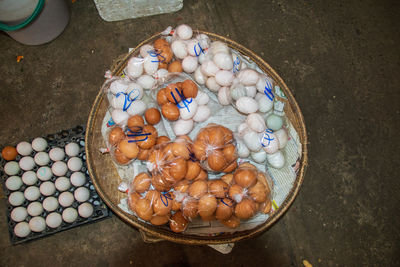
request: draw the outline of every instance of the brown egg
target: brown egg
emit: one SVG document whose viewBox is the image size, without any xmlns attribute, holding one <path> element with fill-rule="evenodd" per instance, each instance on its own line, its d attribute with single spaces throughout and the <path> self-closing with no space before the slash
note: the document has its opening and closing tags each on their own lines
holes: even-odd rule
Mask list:
<svg viewBox="0 0 400 267">
<path fill-rule="evenodd" d="M 234 173 L 234 177 L 235 183 L 239 185 L 244 188 L 247 188 L 252 186 L 256 184 L 257 180 L 257 171 L 247 168 L 239 168 L 241 169 L 237 169 Z"/>
<path fill-rule="evenodd" d="M 147 192 L 145 196 L 145 199 L 149 200 L 152 205 L 155 202 L 158 197 L 159 199 L 160 192 L 155 190 L 151 190 L 147 191 Z"/>
<path fill-rule="evenodd" d="M 167 69 L 168 67 L 168 63 L 164 62 L 159 62 L 159 69 Z"/>
<path fill-rule="evenodd" d="M 131 159 L 125 156 L 125 154 L 123 154 L 118 148 L 114 150 L 114 157 L 115 159 L 118 163 L 123 165 L 129 163 Z"/>
<path fill-rule="evenodd" d="M 187 143 L 185 144 L 189 144 L 193 142 L 192 141 L 189 136 L 185 135 L 180 135 L 182 136 L 178 136 L 175 140 L 175 142 L 177 142 L 182 141 Z"/>
<path fill-rule="evenodd" d="M 223 181 L 230 186 L 231 184 L 232 186 L 233 180 L 233 174 L 229 173 L 230 174 L 226 174 L 221 177 L 222 182 Z"/>
<path fill-rule="evenodd" d="M 257 177 L 258 182 L 260 182 L 265 186 L 266 194 L 269 195 L 271 191 L 270 192 L 270 187 L 267 180 L 267 175 L 269 176 L 268 174 L 264 174 L 263 172 L 259 171 L 258 170 Z M 270 177 L 268 178 L 271 179 Z"/>
<path fill-rule="evenodd" d="M 174 185 L 174 190 L 182 193 L 186 193 L 189 187 L 189 181 L 185 179 L 183 180 L 182 180 L 178 182 Z"/>
<path fill-rule="evenodd" d="M 156 174 L 152 176 L 152 184 L 155 189 L 161 192 L 164 191 L 169 191 L 171 188 L 171 186 L 166 183 L 160 174 Z"/>
<path fill-rule="evenodd" d="M 152 149 L 149 154 L 147 161 L 153 165 L 153 168 L 157 169 L 164 166 L 165 163 L 164 159 L 164 155 L 162 151 L 158 150 L 156 150 Z"/>
<path fill-rule="evenodd" d="M 223 153 L 228 163 L 235 161 L 237 158 L 237 154 L 235 146 L 232 144 L 227 144 L 223 149 Z"/>
<path fill-rule="evenodd" d="M 207 156 L 206 153 L 206 144 L 201 140 L 196 140 L 192 146 L 192 149 L 195 156 L 198 160 L 203 161 L 205 160 Z"/>
<path fill-rule="evenodd" d="M 174 199 L 172 202 L 172 211 L 177 211 L 181 209 L 181 207 L 182 203 L 177 201 Z"/>
<path fill-rule="evenodd" d="M 153 203 L 153 206 L 154 214 L 159 216 L 163 216 L 168 214 L 169 213 L 170 213 L 172 206 L 172 200 L 173 200 L 170 193 L 161 193 L 158 198 L 157 197 Z"/>
<path fill-rule="evenodd" d="M 137 156 L 137 159 L 144 161 L 146 161 L 147 160 L 150 153 L 150 149 L 139 149 L 139 152 Z"/>
<path fill-rule="evenodd" d="M 185 159 L 181 158 L 175 158 L 169 165 L 169 172 L 171 175 L 171 176 L 175 178 L 176 182 L 182 179 L 186 176 L 187 170 L 187 162 Z"/>
<path fill-rule="evenodd" d="M 139 193 L 143 193 L 149 189 L 151 181 L 151 177 L 147 173 L 143 172 L 136 175 L 136 177 L 134 179 L 132 184 L 133 190 Z"/>
<path fill-rule="evenodd" d="M 256 211 L 256 207 L 255 203 L 251 200 L 246 198 L 247 199 L 243 199 L 240 203 L 236 204 L 235 211 L 235 216 L 236 216 L 241 219 L 248 219 L 252 217 L 255 213 Z"/>
<path fill-rule="evenodd" d="M 177 183 L 180 180 L 178 180 L 170 174 L 170 171 L 169 166 L 167 166 L 163 168 L 161 172 L 161 177 L 165 184 L 169 187 L 170 187 Z"/>
<path fill-rule="evenodd" d="M 164 40 L 164 41 L 158 41 L 158 40 L 162 40 L 164 39 L 159 39 L 154 43 L 154 47 L 158 56 L 159 62 L 162 63 L 168 63 L 172 60 L 173 54 L 173 53 L 168 42 Z"/>
<path fill-rule="evenodd" d="M 159 90 L 157 94 L 157 104 L 158 102 L 159 106 L 161 106 L 169 102 L 169 100 L 167 98 L 166 94 L 166 90 L 167 89 L 163 88 Z"/>
<path fill-rule="evenodd" d="M 232 215 L 230 218 L 225 220 L 221 221 L 221 223 L 230 228 L 237 228 L 240 224 L 240 218 L 239 220 L 236 216 Z"/>
<path fill-rule="evenodd" d="M 233 141 L 233 134 L 231 130 L 225 127 L 221 126 L 220 125 L 220 129 L 224 132 L 224 143 L 227 144 L 234 142 Z"/>
<path fill-rule="evenodd" d="M 141 197 L 139 193 L 135 192 L 128 194 L 128 205 L 131 210 L 135 212 L 136 212 L 136 206 L 137 202 Z"/>
<path fill-rule="evenodd" d="M 163 105 L 162 104 L 161 111 L 163 116 L 167 119 L 171 121 L 177 121 L 180 115 L 179 110 L 179 108 L 173 103 L 170 102 Z"/>
<path fill-rule="evenodd" d="M 9 161 L 15 160 L 18 154 L 18 153 L 15 147 L 9 146 L 5 146 L 7 147 L 4 147 L 1 153 L 2 157 L 4 160 Z"/>
<path fill-rule="evenodd" d="M 213 127 L 209 130 L 208 141 L 209 139 L 209 144 L 215 148 L 221 148 L 225 145 L 224 138 L 224 132 L 218 127 Z"/>
<path fill-rule="evenodd" d="M 145 114 L 145 118 L 147 123 L 153 125 L 157 124 L 160 120 L 161 119 L 161 115 L 159 110 L 155 108 L 150 108 L 146 110 Z"/>
<path fill-rule="evenodd" d="M 198 88 L 197 86 L 192 80 L 188 79 L 182 83 L 183 96 L 184 94 L 185 98 L 194 98 L 197 96 L 198 92 Z"/>
<path fill-rule="evenodd" d="M 182 97 L 183 95 L 183 93 L 181 89 L 174 83 L 170 83 L 172 84 L 167 85 L 166 90 L 166 96 L 169 101 L 173 103 L 177 104 L 182 101 L 181 95 Z"/>
<path fill-rule="evenodd" d="M 229 189 L 228 193 L 229 197 L 237 202 L 241 202 L 241 201 L 244 196 L 244 189 L 240 186 L 236 184 L 233 184 Z"/>
<path fill-rule="evenodd" d="M 177 157 L 181 157 L 187 160 L 191 157 L 190 156 L 189 148 L 186 142 L 180 141 L 174 141 L 176 142 L 172 143 L 171 150 L 174 156 Z"/>
<path fill-rule="evenodd" d="M 249 162 L 244 162 L 240 164 L 239 167 L 240 168 L 247 168 L 257 170 L 257 167 L 252 164 Z"/>
<path fill-rule="evenodd" d="M 140 132 L 142 129 L 144 125 L 144 119 L 139 115 L 135 115 L 130 117 L 129 118 L 127 122 L 127 126 L 131 131 L 132 132 Z"/>
<path fill-rule="evenodd" d="M 190 186 L 188 190 L 189 195 L 195 198 L 200 199 L 201 197 L 207 193 L 208 187 L 207 182 L 202 180 L 198 180 L 198 181 L 193 182 Z"/>
<path fill-rule="evenodd" d="M 203 128 L 198 134 L 196 138 L 196 140 L 203 141 L 205 143 L 209 143 L 209 131 L 211 130 L 211 126 L 210 128 Z"/>
<path fill-rule="evenodd" d="M 152 218 L 153 212 L 150 201 L 144 198 L 145 199 L 139 199 L 136 204 L 136 212 L 138 216 L 142 219 L 146 221 L 148 221 Z"/>
<path fill-rule="evenodd" d="M 186 228 L 188 224 L 188 220 L 186 220 L 182 213 L 182 212 L 177 211 L 174 215 L 173 214 L 170 220 L 170 227 L 173 232 L 180 233 L 186 230 Z"/>
<path fill-rule="evenodd" d="M 189 180 L 193 180 L 194 179 L 200 174 L 201 168 L 200 163 L 196 161 L 188 160 L 187 163 L 187 171 L 186 176 L 185 178 Z"/>
<path fill-rule="evenodd" d="M 234 172 L 232 171 L 236 170 L 237 166 L 238 166 L 236 161 L 233 161 L 232 163 L 228 165 L 225 169 L 222 170 L 222 172 L 227 173 Z"/>
<path fill-rule="evenodd" d="M 265 202 L 267 198 L 267 192 L 266 188 L 262 182 L 258 181 L 255 185 L 249 188 L 248 193 L 249 195 L 255 202 L 260 203 Z"/>
<path fill-rule="evenodd" d="M 168 72 L 181 72 L 183 71 L 181 62 L 177 60 L 172 62 L 171 62 L 168 67 Z"/>
<path fill-rule="evenodd" d="M 201 216 L 201 219 L 206 222 L 213 221 L 215 220 L 215 216 L 213 215 L 209 216 L 205 217 L 207 216 Z"/>
<path fill-rule="evenodd" d="M 145 125 L 143 128 L 142 133 L 138 134 L 132 138 L 137 142 L 137 144 L 138 146 L 143 149 L 149 149 L 153 147 L 156 143 L 158 135 L 157 130 L 151 125 Z"/>
<path fill-rule="evenodd" d="M 191 220 L 197 217 L 198 215 L 198 201 L 194 199 L 189 199 L 191 200 L 184 201 L 184 203 L 182 205 L 182 211 L 184 216 L 190 220 Z"/>
<path fill-rule="evenodd" d="M 229 187 L 227 183 L 226 183 L 220 179 L 216 180 L 214 180 L 210 181 L 209 186 L 209 193 L 213 194 L 215 197 L 219 198 L 223 198 L 227 195 Z"/>
<path fill-rule="evenodd" d="M 127 158 L 132 159 L 136 158 L 139 152 L 139 149 L 136 143 L 134 142 L 130 142 L 130 140 L 126 139 L 123 140 L 118 143 L 118 148 Z"/>
<path fill-rule="evenodd" d="M 225 220 L 231 217 L 233 213 L 234 209 L 234 201 L 228 198 L 223 198 L 225 199 L 218 200 L 218 204 L 216 210 L 215 216 L 217 220 Z"/>
<path fill-rule="evenodd" d="M 207 161 L 209 167 L 214 171 L 219 172 L 223 170 L 227 165 L 226 159 L 225 158 L 223 154 L 220 150 L 214 150 L 213 153 L 208 156 Z"/>
<path fill-rule="evenodd" d="M 114 146 L 118 145 L 119 142 L 125 138 L 125 134 L 121 127 L 117 127 L 119 126 L 115 127 L 109 132 L 108 141 L 110 145 Z"/>
<path fill-rule="evenodd" d="M 203 180 L 207 180 L 208 177 L 208 173 L 204 170 L 202 168 L 199 174 L 194 180 L 197 181 Z"/>
<path fill-rule="evenodd" d="M 272 205 L 271 201 L 268 199 L 260 205 L 259 209 L 262 213 L 267 214 L 271 211 Z"/>
<path fill-rule="evenodd" d="M 198 205 L 198 211 L 200 216 L 203 217 L 209 217 L 213 215 L 217 207 L 217 200 L 215 197 L 215 196 L 208 194 L 210 195 L 204 195 L 204 196 L 200 198 Z"/>
<path fill-rule="evenodd" d="M 170 138 L 166 136 L 159 136 L 157 139 L 157 143 L 155 144 L 159 145 L 157 144 L 162 144 L 170 142 Z"/>
<path fill-rule="evenodd" d="M 169 143 L 165 145 L 162 150 L 164 155 L 164 158 L 166 162 L 170 162 L 176 158 L 173 153 L 172 150 L 173 143 Z"/>
<path fill-rule="evenodd" d="M 168 47 L 170 46 L 168 42 L 169 41 L 164 40 L 166 39 L 158 38 L 160 39 L 155 40 L 153 46 L 156 49 L 160 49 L 166 46 Z"/>
<path fill-rule="evenodd" d="M 163 216 L 153 216 L 150 221 L 153 225 L 158 225 L 156 226 L 163 225 L 169 222 L 170 217 L 169 215 L 165 215 Z"/>
</svg>

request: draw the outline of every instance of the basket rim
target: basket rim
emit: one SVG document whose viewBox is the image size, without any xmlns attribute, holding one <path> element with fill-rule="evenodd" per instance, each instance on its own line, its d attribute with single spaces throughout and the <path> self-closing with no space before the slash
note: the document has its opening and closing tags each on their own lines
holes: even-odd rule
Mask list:
<svg viewBox="0 0 400 267">
<path fill-rule="evenodd" d="M 140 222 L 136 217 L 125 212 L 109 199 L 95 176 L 94 167 L 89 151 L 91 151 L 91 144 L 89 140 L 97 113 L 98 113 L 100 105 L 104 99 L 103 91 L 100 89 L 92 106 L 87 123 L 85 138 L 85 148 L 88 171 L 97 192 L 110 209 L 119 216 L 122 220 L 149 235 L 158 238 L 178 243 L 197 245 L 206 244 L 220 244 L 236 242 L 254 237 L 263 233 L 273 226 L 284 214 L 292 204 L 297 196 L 304 179 L 305 172 L 308 165 L 308 152 L 307 148 L 308 140 L 304 118 L 296 100 L 283 80 L 270 65 L 252 51 L 230 39 L 207 31 L 196 30 L 196 33 L 206 34 L 212 39 L 225 42 L 230 47 L 235 49 L 255 62 L 260 69 L 269 74 L 277 81 L 284 92 L 293 111 L 300 123 L 301 127 L 297 133 L 301 141 L 302 153 L 300 161 L 300 166 L 294 184 L 286 198 L 277 210 L 262 224 L 250 230 L 243 231 L 214 236 L 200 236 L 174 233 L 170 231 Z M 129 58 L 143 45 L 153 40 L 162 36 L 161 31 L 144 40 L 118 61 L 112 72 L 113 76 L 118 75 L 122 72 Z"/>
</svg>

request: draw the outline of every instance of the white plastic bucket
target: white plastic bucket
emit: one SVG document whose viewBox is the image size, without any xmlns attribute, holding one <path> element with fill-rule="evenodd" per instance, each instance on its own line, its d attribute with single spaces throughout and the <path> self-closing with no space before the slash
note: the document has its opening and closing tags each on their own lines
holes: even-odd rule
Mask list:
<svg viewBox="0 0 400 267">
<path fill-rule="evenodd" d="M 65 0 L 45 0 L 40 11 L 38 5 L 41 0 L 0 0 L 0 22 L 7 25 L 11 26 L 23 23 L 23 22 L 30 21 L 28 24 L 20 29 L 9 31 L 5 30 L 6 33 L 15 40 L 23 44 L 30 45 L 40 45 L 52 41 L 63 32 L 69 21 L 70 16 L 68 7 Z M 28 19 L 31 17 L 32 20 Z"/>
</svg>

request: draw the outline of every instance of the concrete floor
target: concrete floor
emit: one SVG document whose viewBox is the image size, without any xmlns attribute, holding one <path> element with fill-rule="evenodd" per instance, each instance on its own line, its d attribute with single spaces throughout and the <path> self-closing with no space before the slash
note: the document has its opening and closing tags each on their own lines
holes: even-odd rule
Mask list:
<svg viewBox="0 0 400 267">
<path fill-rule="evenodd" d="M 166 242 L 147 244 L 142 241 L 138 232 L 115 216 L 106 220 L 67 231 L 39 240 L 16 246 L 10 245 L 5 220 L 5 199 L 0 200 L 0 266 L 130 266 L 301 266 L 304 259 L 317 266 L 400 266 L 400 236 L 398 224 L 400 218 L 398 170 L 400 140 L 397 133 L 400 129 L 399 1 L 393 1 L 189 1 L 185 0 L 183 9 L 176 13 L 109 23 L 100 18 L 93 1 L 78 0 L 73 5 L 70 0 L 71 20 L 64 33 L 52 43 L 39 46 L 23 46 L 5 35 L 0 35 L 0 85 L 2 96 L 0 100 L 0 144 L 14 144 L 20 141 L 85 124 L 93 101 L 103 81 L 103 75 L 115 58 L 153 33 L 163 30 L 167 26 L 183 23 L 228 37 L 255 51 L 280 74 L 294 94 L 304 114 L 309 136 L 309 166 L 302 189 L 293 205 L 282 219 L 269 231 L 257 238 L 237 243 L 231 255 L 223 255 L 206 246 L 187 246 Z M 20 63 L 15 62 L 18 54 L 25 57 Z"/>
</svg>

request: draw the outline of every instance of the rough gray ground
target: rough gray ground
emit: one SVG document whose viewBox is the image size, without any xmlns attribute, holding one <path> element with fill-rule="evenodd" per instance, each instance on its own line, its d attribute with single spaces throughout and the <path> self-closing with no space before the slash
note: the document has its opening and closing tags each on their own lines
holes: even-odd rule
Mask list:
<svg viewBox="0 0 400 267">
<path fill-rule="evenodd" d="M 294 204 L 282 219 L 269 231 L 255 239 L 237 243 L 231 255 L 223 255 L 208 247 L 182 245 L 166 242 L 145 245 L 137 231 L 116 217 L 60 233 L 37 241 L 15 246 L 10 245 L 5 220 L 5 199 L 0 200 L 0 266 L 61 266 L 121 266 L 130 265 L 167 266 L 171 265 L 194 266 L 301 266 L 304 258 L 315 266 L 399 266 L 399 190 L 398 178 L 400 114 L 399 43 L 399 1 L 185 1 L 183 9 L 176 13 L 109 23 L 100 18 L 93 2 L 79 0 L 70 5 L 71 21 L 63 34 L 51 43 L 35 47 L 20 45 L 5 35 L 0 35 L 0 89 L 0 144 L 12 144 L 34 137 L 85 124 L 93 101 L 102 83 L 104 71 L 108 69 L 114 59 L 152 34 L 162 30 L 167 26 L 183 23 L 228 37 L 255 51 L 280 74 L 294 94 L 304 114 L 310 139 L 309 166 L 302 188 Z M 18 55 L 24 55 L 22 63 L 15 62 Z"/>
</svg>

